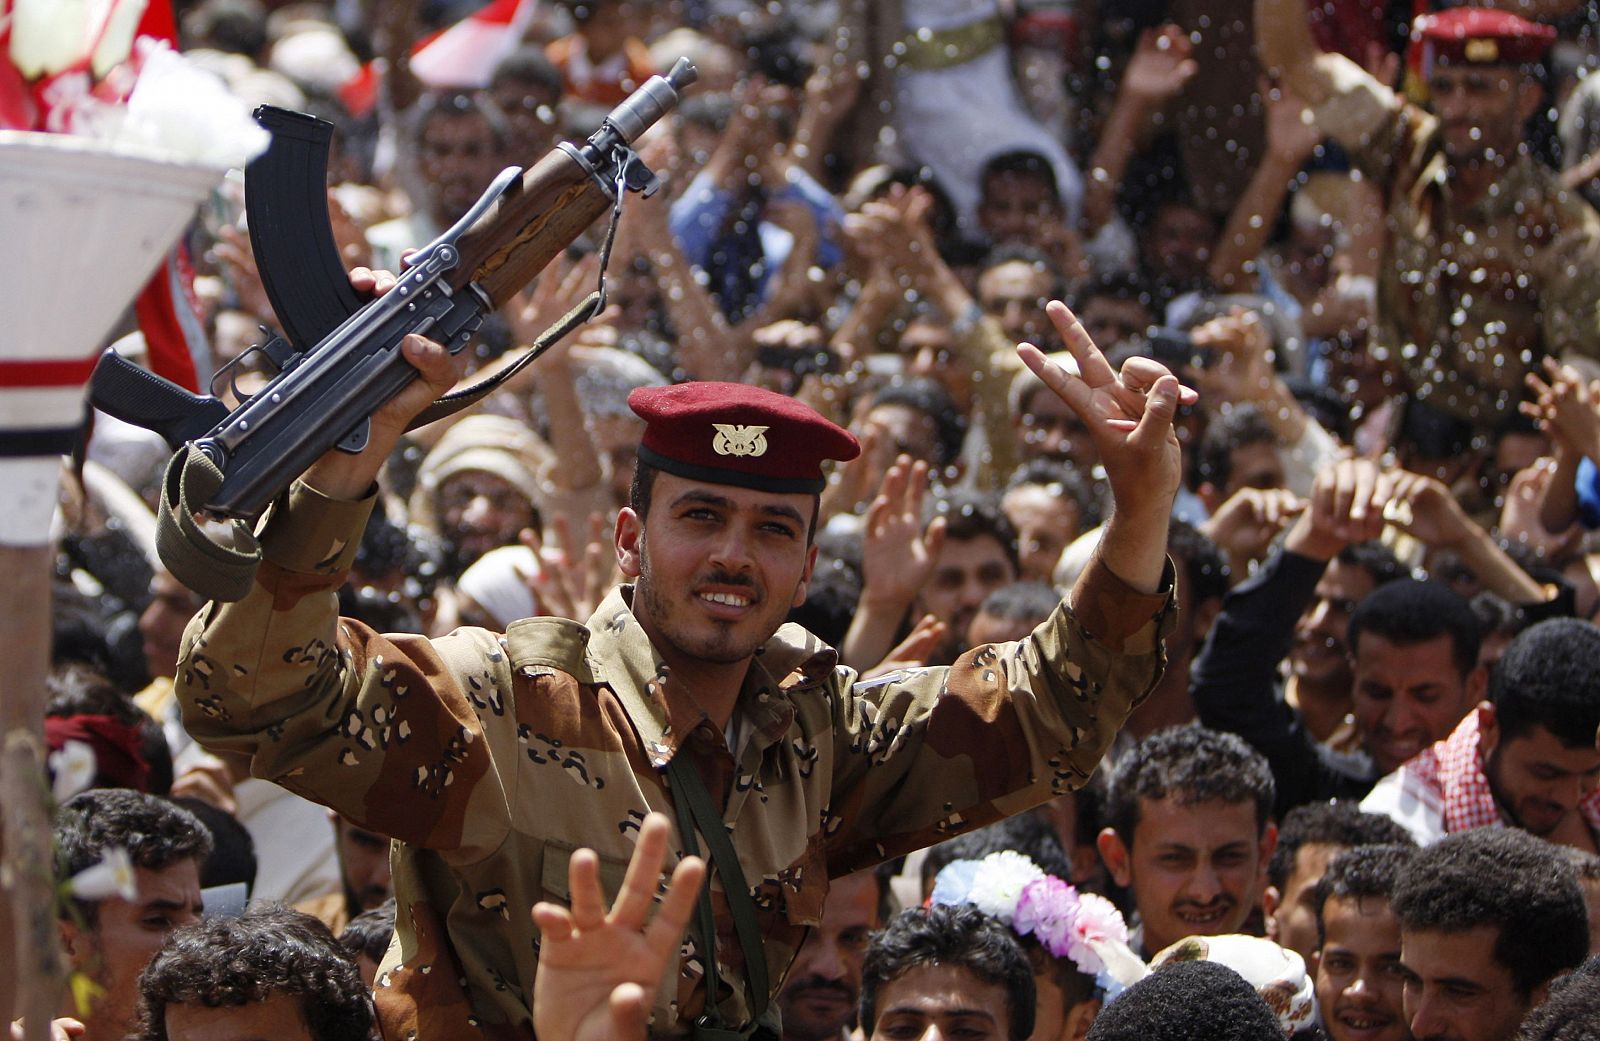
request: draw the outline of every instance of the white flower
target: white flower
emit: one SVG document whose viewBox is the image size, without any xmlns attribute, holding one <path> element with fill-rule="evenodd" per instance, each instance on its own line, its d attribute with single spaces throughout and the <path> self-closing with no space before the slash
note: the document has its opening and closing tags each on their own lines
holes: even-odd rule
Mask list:
<svg viewBox="0 0 1600 1041">
<path fill-rule="evenodd" d="M 84 742 L 69 739 L 60 750 L 49 755 L 48 764 L 53 776 L 52 795 L 56 805 L 63 804 L 73 796 L 89 787 L 97 771 L 97 759 L 92 747 Z"/>
<path fill-rule="evenodd" d="M 989 855 L 982 860 L 973 882 L 968 899 L 981 910 L 1003 921 L 1007 926 L 1011 925 L 1023 890 L 1031 883 L 1046 877 L 1043 871 L 1026 855 L 1012 850 L 1003 850 Z"/>
<path fill-rule="evenodd" d="M 72 878 L 69 884 L 74 897 L 81 900 L 90 901 L 118 896 L 127 901 L 135 900 L 138 894 L 134 866 L 126 849 L 118 847 L 108 849 L 102 861 L 80 872 Z"/>
</svg>

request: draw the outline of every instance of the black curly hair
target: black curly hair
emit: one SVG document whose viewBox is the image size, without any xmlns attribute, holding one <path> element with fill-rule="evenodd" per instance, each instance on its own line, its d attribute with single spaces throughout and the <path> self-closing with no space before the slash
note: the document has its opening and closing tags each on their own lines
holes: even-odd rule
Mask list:
<svg viewBox="0 0 1600 1041">
<path fill-rule="evenodd" d="M 128 789 L 100 788 L 83 792 L 66 802 L 58 811 L 53 830 L 56 881 L 63 882 L 101 861 L 112 848 L 125 849 L 134 865 L 157 872 L 188 858 L 203 866 L 213 848 L 213 839 L 207 828 L 196 816 L 165 799 Z M 97 903 L 73 900 L 78 912 L 89 926 L 97 924 Z"/>
<path fill-rule="evenodd" d="M 998 920 L 970 905 L 938 905 L 904 911 L 872 939 L 864 958 L 861 991 L 861 1023 L 864 1033 L 871 1037 L 878 1018 L 877 1000 L 880 989 L 913 968 L 936 965 L 963 968 L 984 983 L 999 984 L 1006 990 L 1010 1041 L 1022 1041 L 1033 1033 L 1036 998 L 1034 970 L 1011 929 Z"/>
<path fill-rule="evenodd" d="M 1481 625 L 1469 602 L 1441 582 L 1403 579 L 1382 584 L 1358 604 L 1348 622 L 1347 643 L 1352 655 L 1356 655 L 1362 634 L 1369 632 L 1394 644 L 1409 646 L 1447 636 L 1451 641 L 1453 663 L 1460 677 L 1466 677 L 1477 665 L 1482 635 Z"/>
<path fill-rule="evenodd" d="M 1268 868 L 1268 883 L 1282 892 L 1294 870 L 1299 849 L 1306 845 L 1328 845 L 1345 849 L 1376 844 L 1416 845 L 1415 840 L 1405 828 L 1388 816 L 1361 811 L 1356 803 L 1348 801 L 1331 801 L 1301 805 L 1290 810 L 1281 820 L 1275 849 Z"/>
<path fill-rule="evenodd" d="M 1600 954 L 1588 959 L 1575 971 L 1552 986 L 1550 997 L 1527 1016 L 1516 1036 L 1516 1041 L 1600 1041 Z"/>
<path fill-rule="evenodd" d="M 1318 933 L 1318 949 L 1326 942 L 1324 911 L 1328 899 L 1380 899 L 1386 902 L 1391 901 L 1395 887 L 1401 875 L 1409 866 L 1417 850 L 1413 841 L 1404 844 L 1392 843 L 1363 845 L 1348 849 L 1333 858 L 1323 876 L 1316 884 L 1313 897 Z"/>
<path fill-rule="evenodd" d="M 394 898 L 390 897 L 385 903 L 352 918 L 337 940 L 349 958 L 356 960 L 363 954 L 375 963 L 381 963 L 391 943 L 395 929 L 396 905 Z"/>
<path fill-rule="evenodd" d="M 1254 988 L 1235 971 L 1213 961 L 1184 961 L 1168 964 L 1133 985 L 1099 1013 L 1089 1031 L 1087 1041 L 1282 1041 L 1284 1035 L 1276 1015 Z"/>
<path fill-rule="evenodd" d="M 1265 758 L 1237 735 L 1190 725 L 1167 728 L 1151 734 L 1118 761 L 1110 782 L 1106 816 L 1109 825 L 1130 848 L 1140 816 L 1140 798 L 1158 800 L 1172 796 L 1185 806 L 1214 800 L 1226 803 L 1254 803 L 1258 829 L 1264 828 L 1273 809 L 1276 792 L 1275 781 Z"/>
<path fill-rule="evenodd" d="M 132 1037 L 137 1041 L 167 1041 L 166 1014 L 171 1005 L 188 1004 L 212 1008 L 241 1007 L 283 994 L 299 997 L 300 1011 L 314 1041 L 366 1041 L 374 1035 L 375 1017 L 371 997 L 353 960 L 347 957 L 325 925 L 313 917 L 281 907 L 270 907 L 233 919 L 205 919 L 174 932 L 140 978 L 139 1025 Z"/>
<path fill-rule="evenodd" d="M 1535 624 L 1512 640 L 1491 676 L 1489 699 L 1495 706 L 1497 722 L 1505 740 L 1522 737 L 1541 725 L 1569 748 L 1591 748 L 1600 722 L 1600 627 L 1575 618 L 1554 618 Z"/>
<path fill-rule="evenodd" d="M 1457 933 L 1489 926 L 1498 932 L 1492 955 L 1509 973 L 1524 998 L 1563 971 L 1577 967 L 1589 953 L 1587 908 L 1575 867 L 1552 845 L 1517 828 L 1480 828 L 1453 834 L 1416 853 L 1394 889 L 1393 908 L 1403 931 Z"/>
</svg>

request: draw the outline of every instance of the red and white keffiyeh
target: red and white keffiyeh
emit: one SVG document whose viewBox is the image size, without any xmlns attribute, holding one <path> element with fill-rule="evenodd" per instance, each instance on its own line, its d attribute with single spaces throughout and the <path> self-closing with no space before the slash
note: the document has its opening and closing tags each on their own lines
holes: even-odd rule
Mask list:
<svg viewBox="0 0 1600 1041">
<path fill-rule="evenodd" d="M 1449 834 L 1481 827 L 1503 826 L 1505 822 L 1485 774 L 1480 746 L 1479 712 L 1471 711 L 1448 737 L 1420 753 L 1402 767 L 1408 786 L 1415 784 L 1437 793 L 1443 808 L 1444 832 Z M 1578 805 L 1591 830 L 1600 831 L 1600 787 L 1590 791 Z"/>
</svg>

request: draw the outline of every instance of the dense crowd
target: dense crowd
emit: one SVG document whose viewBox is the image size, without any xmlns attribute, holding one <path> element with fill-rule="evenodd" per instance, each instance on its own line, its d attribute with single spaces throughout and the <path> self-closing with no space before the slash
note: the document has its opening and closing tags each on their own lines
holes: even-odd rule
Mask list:
<svg viewBox="0 0 1600 1041">
<path fill-rule="evenodd" d="M 1600 540 L 1600 76 L 1600 22 L 1587 2 L 1508 2 L 1490 8 L 1293 0 L 1141 5 L 1016 0 L 553 0 L 473 23 L 473 2 L 180 2 L 183 50 L 248 101 L 315 113 L 335 125 L 328 194 L 335 241 L 358 291 L 379 292 L 501 172 L 585 137 L 642 81 L 688 56 L 700 74 L 676 111 L 636 144 L 662 190 L 628 198 L 607 255 L 605 220 L 579 238 L 455 360 L 413 353 L 427 391 L 502 369 L 604 280 L 607 308 L 468 412 L 390 439 L 373 465 L 324 461 L 274 507 L 252 595 L 209 606 L 162 567 L 153 536 L 168 445 L 101 413 L 62 491 L 47 736 L 56 783 L 60 935 L 76 976 L 55 1030 L 94 1041 L 208 1038 L 599 1037 L 1265 1039 L 1600 1039 Z M 232 181 L 187 233 L 216 392 L 248 395 L 274 373 L 256 345 L 278 327 Z M 676 575 L 728 626 L 771 623 L 738 651 L 665 632 Z M 487 56 L 441 70 L 438 31 L 465 19 Z M 756 510 L 737 550 L 710 548 L 708 580 L 684 556 Z M 733 841 L 686 823 L 702 783 Z M 688 423 L 721 419 L 714 447 L 686 447 Z M 796 570 L 740 577 L 739 552 Z M 113 346 L 136 361 L 150 354 L 132 326 Z"/>
</svg>

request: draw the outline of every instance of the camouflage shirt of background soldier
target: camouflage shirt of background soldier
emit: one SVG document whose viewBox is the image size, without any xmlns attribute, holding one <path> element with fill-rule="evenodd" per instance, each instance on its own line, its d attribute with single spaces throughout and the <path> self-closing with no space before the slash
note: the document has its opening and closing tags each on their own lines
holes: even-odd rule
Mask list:
<svg viewBox="0 0 1600 1041">
<path fill-rule="evenodd" d="M 1522 395 L 1524 375 L 1546 355 L 1600 356 L 1600 218 L 1580 195 L 1562 189 L 1555 172 L 1524 151 L 1511 160 L 1488 194 L 1463 204 L 1452 178 L 1442 119 L 1402 98 L 1352 63 L 1326 54 L 1314 65 L 1333 93 L 1315 111 L 1317 126 L 1349 149 L 1353 163 L 1384 192 L 1388 208 L 1384 255 L 1379 274 L 1376 344 L 1395 351 L 1417 397 L 1486 431 L 1512 416 Z"/>
<path fill-rule="evenodd" d="M 298 483 L 263 531 L 264 562 L 250 596 L 235 604 L 210 604 L 190 625 L 177 679 L 190 732 L 208 747 L 251 755 L 252 772 L 332 807 L 362 827 L 395 837 L 396 942 L 377 979 L 376 998 L 385 1036 L 395 1038 L 528 1037 L 537 940 L 528 909 L 538 900 L 566 901 L 567 861 L 577 847 L 596 848 L 608 896 L 614 896 L 645 812 L 673 812 L 663 765 L 687 744 L 714 799 L 722 796 L 744 872 L 752 882 L 775 993 L 808 928 L 819 923 L 828 880 L 1011 814 L 1075 787 L 1091 774 L 1127 714 L 1161 674 L 1160 633 L 1171 624 L 1172 595 L 1139 595 L 1099 563 L 1082 578 L 1072 600 L 1022 643 L 979 647 L 950 667 L 902 672 L 861 685 L 831 650 L 794 625 L 783 626 L 753 661 L 730 737 L 711 724 L 688 693 L 665 679 L 659 657 L 629 608 L 630 586 L 611 594 L 586 626 L 547 617 L 514 623 L 506 635 L 466 628 L 440 640 L 378 634 L 336 615 L 336 596 L 372 502 L 333 501 Z M 704 1003 L 699 954 L 689 940 L 673 986 L 663 986 L 652 1024 L 656 1036 L 681 1036 Z M 747 1022 L 742 958 L 721 893 L 715 892 L 724 987 L 718 1003 L 730 1023 Z"/>
</svg>

